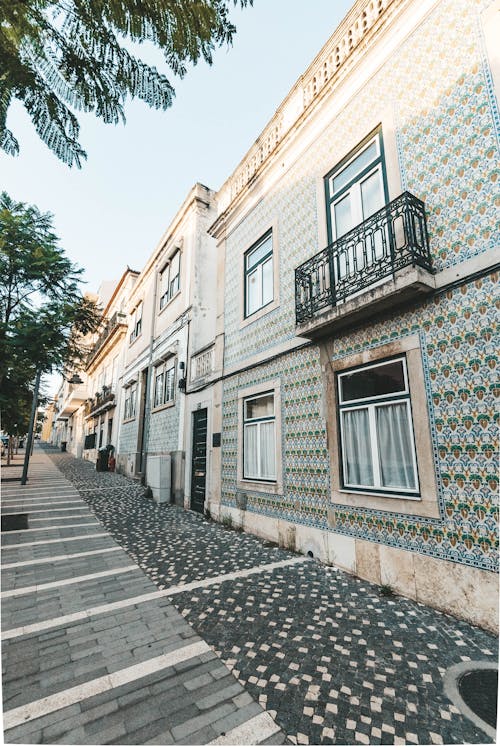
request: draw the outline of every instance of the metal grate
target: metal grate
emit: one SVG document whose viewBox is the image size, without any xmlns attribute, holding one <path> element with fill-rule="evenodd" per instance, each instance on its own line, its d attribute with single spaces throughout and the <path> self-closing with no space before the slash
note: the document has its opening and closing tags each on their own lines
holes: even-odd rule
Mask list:
<svg viewBox="0 0 500 750">
<path fill-rule="evenodd" d="M 498 670 L 492 669 L 482 669 L 480 670 L 474 670 L 466 673 L 458 680 L 458 688 L 461 697 L 468 707 L 480 718 L 489 725 L 495 729 L 497 721 L 498 675 Z"/>
<path fill-rule="evenodd" d="M 12 515 L 1 515 L 1 531 L 13 531 L 27 529 L 28 527 L 28 514 L 16 514 Z"/>
</svg>

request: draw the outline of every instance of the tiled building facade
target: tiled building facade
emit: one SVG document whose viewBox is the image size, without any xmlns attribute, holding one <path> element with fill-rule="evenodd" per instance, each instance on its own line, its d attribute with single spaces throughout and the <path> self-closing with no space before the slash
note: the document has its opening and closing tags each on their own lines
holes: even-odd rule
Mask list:
<svg viewBox="0 0 500 750">
<path fill-rule="evenodd" d="M 497 310 L 499 126 L 492 41 L 498 3 L 443 2 L 387 3 L 378 20 L 342 63 L 350 72 L 344 76 L 327 68 L 371 4 L 359 2 L 279 109 L 261 139 L 275 127 L 278 144 L 259 164 L 251 151 L 219 193 L 220 216 L 213 230 L 225 259 L 221 514 L 231 511 L 237 523 L 423 601 L 489 626 L 495 623 L 498 558 L 498 433 L 496 408 L 499 393 L 495 333 Z M 425 204 L 429 251 L 393 273 L 379 272 L 385 233 L 392 232 L 398 258 L 398 234 L 404 234 L 420 210 L 418 201 L 388 209 L 406 190 Z M 246 263 L 266 235 L 271 236 L 274 292 L 261 280 L 261 306 L 255 315 L 244 297 L 250 278 Z M 405 421 L 407 477 L 388 480 L 370 475 L 395 472 L 391 465 L 403 453 L 386 447 L 399 409 Z M 367 377 L 392 375 L 399 366 L 406 382 L 385 397 L 369 390 Z M 303 105 L 292 131 L 282 125 L 301 92 Z M 338 301 L 309 310 L 321 295 L 331 295 L 334 286 Z M 264 465 L 260 456 L 274 446 L 274 465 Z M 358 432 L 370 446 L 368 450 L 355 445 Z M 358 397 L 342 395 L 352 381 Z M 311 80 L 316 83 L 317 92 L 307 104 Z M 314 263 L 309 260 L 328 246 L 330 250 Z M 375 228 L 370 207 L 378 212 Z M 302 272 L 296 287 L 295 268 Z M 381 427 L 384 412 L 389 424 Z"/>
<path fill-rule="evenodd" d="M 270 123 L 217 194 L 198 183 L 188 196 L 129 293 L 115 413 L 117 468 L 149 485 L 156 500 L 174 502 L 222 520 L 228 513 L 239 526 L 488 628 L 497 628 L 498 564 L 498 315 L 500 118 L 498 113 L 500 0 L 359 0 L 279 107 Z"/>
</svg>

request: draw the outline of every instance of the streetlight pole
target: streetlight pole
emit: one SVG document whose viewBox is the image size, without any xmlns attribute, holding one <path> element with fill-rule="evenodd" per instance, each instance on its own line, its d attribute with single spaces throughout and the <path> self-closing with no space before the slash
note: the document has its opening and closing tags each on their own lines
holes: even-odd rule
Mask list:
<svg viewBox="0 0 500 750">
<path fill-rule="evenodd" d="M 25 485 L 27 481 L 28 469 L 33 442 L 33 437 L 35 421 L 38 403 L 38 398 L 41 375 L 41 369 L 39 368 L 36 373 L 33 395 L 33 399 L 28 433 L 21 481 L 21 485 Z"/>
</svg>

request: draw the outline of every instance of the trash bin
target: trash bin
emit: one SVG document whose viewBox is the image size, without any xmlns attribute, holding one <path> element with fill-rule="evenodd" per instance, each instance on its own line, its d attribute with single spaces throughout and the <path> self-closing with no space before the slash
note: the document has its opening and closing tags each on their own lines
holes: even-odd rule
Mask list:
<svg viewBox="0 0 500 750">
<path fill-rule="evenodd" d="M 108 463 L 109 453 L 107 447 L 104 447 L 98 450 L 98 455 L 96 465 L 96 471 L 100 472 L 104 472 L 108 471 Z"/>
<path fill-rule="evenodd" d="M 109 460 L 110 454 L 113 454 L 114 450 L 114 445 L 109 444 L 105 447 L 103 447 L 98 450 L 98 455 L 96 465 L 96 471 L 108 472 L 109 468 Z"/>
<path fill-rule="evenodd" d="M 61 444 L 61 452 L 66 452 L 67 448 L 67 443 L 66 441 L 62 441 Z"/>
</svg>

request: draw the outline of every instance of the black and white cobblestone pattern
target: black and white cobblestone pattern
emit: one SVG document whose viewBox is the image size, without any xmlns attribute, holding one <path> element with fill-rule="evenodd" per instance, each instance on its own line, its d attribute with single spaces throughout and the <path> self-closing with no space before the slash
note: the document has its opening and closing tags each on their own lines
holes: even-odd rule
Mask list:
<svg viewBox="0 0 500 750">
<path fill-rule="evenodd" d="M 120 475 L 96 472 L 90 463 L 78 460 L 64 454 L 53 453 L 51 456 L 60 470 L 80 490 L 87 490 L 81 495 L 106 529 L 160 588 L 213 577 L 287 559 L 292 554 L 278 548 L 266 546 L 260 538 L 245 533 L 237 533 L 206 519 L 202 515 L 167 504 L 159 504 L 152 500 L 144 497 L 144 488 Z M 102 478 L 102 486 L 91 493 L 87 478 L 96 485 Z"/>
<path fill-rule="evenodd" d="M 186 620 L 213 647 L 240 682 L 285 731 L 289 744 L 438 744 L 487 743 L 491 741 L 450 703 L 443 691 L 443 675 L 450 665 L 471 660 L 488 661 L 497 658 L 497 641 L 491 634 L 402 597 L 382 597 L 377 587 L 336 569 L 305 559 L 303 563 L 284 569 L 269 571 L 175 595 L 172 600 Z M 266 547 L 259 538 L 235 532 L 206 521 L 202 516 L 144 499 L 143 488 L 118 475 L 95 474 L 92 466 L 66 456 L 52 455 L 61 471 L 80 489 L 97 488 L 82 495 L 112 535 L 160 588 L 285 559 L 290 553 Z M 113 486 L 114 492 L 102 491 Z"/>
</svg>

